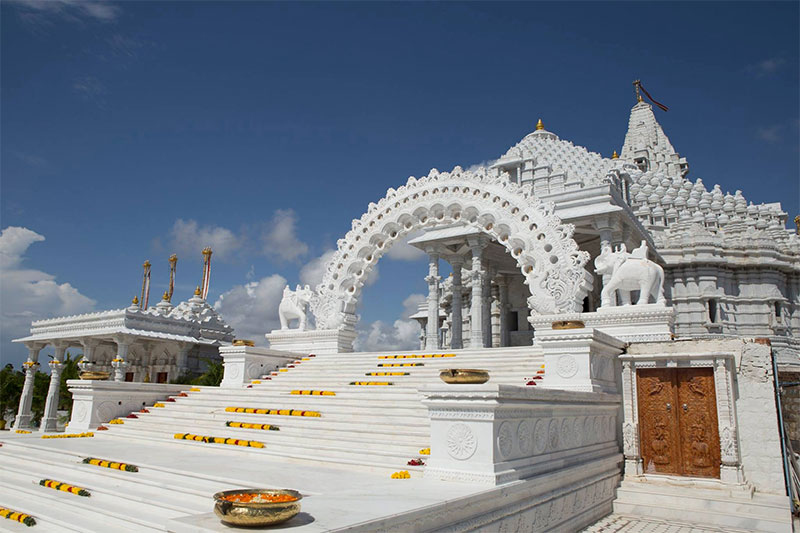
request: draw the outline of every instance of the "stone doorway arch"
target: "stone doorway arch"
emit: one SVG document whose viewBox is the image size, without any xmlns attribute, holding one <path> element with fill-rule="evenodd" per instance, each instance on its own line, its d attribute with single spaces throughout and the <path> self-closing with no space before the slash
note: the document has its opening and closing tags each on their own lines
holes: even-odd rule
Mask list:
<svg viewBox="0 0 800 533">
<path fill-rule="evenodd" d="M 392 244 L 415 230 L 456 223 L 465 223 L 487 234 L 506 248 L 517 262 L 531 293 L 527 303 L 532 312 L 539 314 L 581 312 L 584 299 L 592 289 L 593 277 L 583 266 L 589 261 L 589 253 L 580 250 L 572 237 L 574 226 L 563 223 L 554 213 L 554 207 L 524 192 L 520 186 L 509 181 L 507 175 L 497 175 L 483 167 L 473 171 L 455 167 L 452 172 L 441 173 L 434 169 L 426 176 L 419 179 L 410 177 L 405 185 L 395 190 L 391 188 L 378 203 L 370 203 L 367 212 L 353 221 L 351 230 L 337 242 L 337 252 L 327 264 L 323 280 L 317 287 L 310 306 L 318 329 L 354 331 L 357 317 L 355 312 L 363 285 L 373 267 Z"/>
</svg>

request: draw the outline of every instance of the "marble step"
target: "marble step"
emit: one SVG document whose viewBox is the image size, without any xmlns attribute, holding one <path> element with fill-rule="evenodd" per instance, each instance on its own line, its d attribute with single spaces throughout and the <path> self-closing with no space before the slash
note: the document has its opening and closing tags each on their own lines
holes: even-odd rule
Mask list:
<svg viewBox="0 0 800 533">
<path fill-rule="evenodd" d="M 163 525 L 170 518 L 177 517 L 187 513 L 167 513 L 153 510 L 152 506 L 147 506 L 148 515 L 136 511 L 136 507 L 119 498 L 85 486 L 92 493 L 92 497 L 83 497 L 55 490 L 37 485 L 40 478 L 34 476 L 20 473 L 4 466 L 0 487 L 4 503 L 45 521 L 60 524 L 80 524 L 82 531 L 165 531 Z M 23 496 L 22 501 L 16 501 L 15 495 Z"/>
<path fill-rule="evenodd" d="M 256 432 L 247 434 L 276 435 L 287 438 L 299 437 L 328 438 L 346 441 L 361 441 L 369 435 L 369 441 L 377 444 L 400 443 L 415 444 L 421 440 L 428 441 L 430 437 L 429 424 L 425 423 L 417 426 L 407 426 L 383 425 L 378 428 L 374 425 L 348 424 L 344 427 L 338 423 L 315 424 L 300 420 L 285 420 L 281 425 L 274 422 L 265 422 L 255 415 L 245 418 L 223 416 L 205 417 L 175 417 L 160 413 L 156 414 L 151 413 L 145 418 L 139 418 L 140 422 L 125 420 L 125 425 L 148 427 L 152 425 L 160 425 L 178 427 L 202 427 L 212 431 L 229 431 Z M 280 427 L 279 431 L 259 430 L 250 430 L 242 428 L 230 428 L 225 426 L 227 420 L 252 423 L 270 424 Z"/>
<path fill-rule="evenodd" d="M 48 478 L 66 482 L 86 488 L 92 493 L 91 500 L 97 502 L 100 494 L 115 502 L 137 507 L 138 512 L 146 516 L 150 514 L 178 515 L 194 512 L 206 512 L 208 508 L 207 496 L 200 497 L 175 490 L 162 491 L 157 500 L 152 498 L 152 490 L 165 488 L 162 483 L 153 483 L 142 477 L 140 472 L 123 472 L 82 464 L 79 459 L 71 457 L 65 461 L 63 457 L 44 458 L 38 455 L 34 460 L 25 456 L 2 454 L 4 471 L 11 472 L 38 480 L 44 478 Z"/>
<path fill-rule="evenodd" d="M 312 447 L 321 443 L 334 442 L 341 443 L 342 447 L 354 447 L 362 451 L 383 450 L 391 449 L 409 453 L 425 447 L 430 440 L 429 434 L 419 433 L 412 435 L 400 433 L 400 429 L 394 434 L 373 433 L 367 425 L 356 431 L 344 432 L 334 432 L 321 428 L 305 428 L 302 432 L 284 428 L 279 431 L 274 431 L 227 427 L 221 422 L 208 422 L 178 423 L 173 420 L 166 419 L 148 423 L 132 421 L 121 426 L 116 426 L 110 431 L 148 431 L 173 437 L 175 433 L 187 433 L 261 441 L 272 445 L 283 444 L 293 444 Z"/>
<path fill-rule="evenodd" d="M 108 436 L 115 438 L 120 438 L 129 441 L 133 439 L 155 444 L 188 447 L 203 447 L 209 449 L 213 449 L 215 453 L 225 453 L 246 460 L 254 454 L 262 454 L 278 458 L 282 460 L 310 466 L 320 463 L 330 466 L 335 466 L 345 469 L 357 468 L 361 471 L 376 473 L 386 475 L 399 470 L 408 470 L 413 478 L 422 477 L 425 467 L 415 467 L 406 465 L 408 460 L 417 456 L 384 455 L 376 457 L 355 451 L 351 454 L 333 457 L 319 453 L 319 446 L 308 451 L 292 447 L 283 447 L 279 450 L 268 445 L 261 449 L 193 442 L 183 440 L 167 439 L 158 435 L 150 435 L 143 432 L 117 432 Z"/>
<path fill-rule="evenodd" d="M 614 511 L 618 513 L 695 522 L 759 532 L 776 532 L 791 533 L 791 520 L 788 499 L 759 494 L 755 494 L 752 499 L 743 494 L 733 497 L 729 491 L 691 487 L 672 486 L 660 483 L 645 483 L 626 481 L 617 490 L 617 498 L 614 503 Z"/>
<path fill-rule="evenodd" d="M 262 432 L 270 435 L 244 435 L 239 430 L 207 432 L 212 436 L 256 440 L 265 444 L 265 448 L 249 448 L 220 444 L 213 444 L 174 439 L 173 434 L 187 432 L 203 435 L 206 432 L 179 429 L 148 427 L 130 427 L 126 428 L 122 427 L 115 428 L 111 436 L 118 436 L 146 438 L 180 444 L 228 449 L 237 448 L 252 453 L 265 453 L 303 458 L 312 458 L 328 461 L 350 460 L 356 463 L 362 462 L 390 467 L 405 465 L 408 460 L 419 457 L 419 450 L 429 446 L 429 441 L 422 441 L 415 445 L 396 445 L 373 446 L 355 443 L 351 445 L 330 439 L 312 438 L 298 439 L 300 438 L 282 439 L 274 432 Z"/>
</svg>

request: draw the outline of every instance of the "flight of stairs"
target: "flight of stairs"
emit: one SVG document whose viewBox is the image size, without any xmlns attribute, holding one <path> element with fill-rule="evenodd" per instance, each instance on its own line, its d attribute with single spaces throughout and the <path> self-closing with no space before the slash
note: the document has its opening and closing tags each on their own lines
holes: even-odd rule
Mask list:
<svg viewBox="0 0 800 533">
<path fill-rule="evenodd" d="M 238 483 L 233 469 L 227 476 L 205 472 L 191 461 L 204 461 L 191 455 L 213 453 L 245 463 L 251 458 L 275 457 L 285 464 L 330 466 L 389 477 L 390 473 L 406 470 L 414 477 L 421 477 L 425 466 L 408 466 L 409 459 L 426 459 L 419 451 L 430 446 L 430 425 L 420 388 L 441 383 L 437 374 L 444 368 L 478 368 L 490 370 L 491 383 L 522 385 L 543 373 L 543 355 L 536 346 L 485 350 L 461 350 L 448 357 L 417 357 L 430 352 L 408 352 L 401 354 L 356 353 L 303 357 L 242 389 L 187 386 L 186 391 L 132 418 L 123 418 L 123 424 L 109 424 L 92 439 L 40 440 L 38 434 L 5 440 L 0 448 L 0 505 L 32 514 L 52 531 L 163 530 L 168 519 L 188 514 L 207 512 L 209 495 Z M 90 449 L 96 457 L 137 463 L 141 470 L 135 474 L 81 464 Z M 174 435 L 186 433 L 263 442 L 263 448 L 179 440 Z M 38 479 L 55 479 L 91 489 L 92 498 L 84 498 L 39 486 Z M 226 411 L 227 407 L 311 411 L 319 413 L 320 417 L 253 414 Z M 279 431 L 226 427 L 228 421 L 275 425 Z M 0 529 L 22 530 L 26 527 L 0 518 Z M 174 463 L 151 463 L 149 457 L 175 456 Z M 324 391 L 336 395 L 303 395 L 292 391 Z M 354 382 L 388 382 L 392 385 L 350 385 Z M 367 375 L 376 372 L 401 373 L 408 375 Z"/>
</svg>

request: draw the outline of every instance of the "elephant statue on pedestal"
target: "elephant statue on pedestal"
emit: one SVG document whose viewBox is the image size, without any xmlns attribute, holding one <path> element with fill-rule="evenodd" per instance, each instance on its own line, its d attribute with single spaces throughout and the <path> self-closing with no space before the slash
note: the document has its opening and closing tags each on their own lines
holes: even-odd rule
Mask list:
<svg viewBox="0 0 800 533">
<path fill-rule="evenodd" d="M 636 305 L 649 303 L 650 295 L 659 304 L 665 304 L 664 289 L 664 272 L 661 266 L 647 258 L 648 246 L 644 240 L 640 246 L 628 254 L 624 243 L 614 252 L 610 246 L 603 246 L 601 253 L 595 260 L 595 272 L 605 277 L 601 295 L 601 307 L 616 306 L 615 292 L 619 290 L 619 297 L 621 305 L 629 305 L 631 301 L 631 292 L 639 289 L 639 296 Z"/>
<path fill-rule="evenodd" d="M 302 287 L 298 284 L 295 291 L 290 290 L 288 285 L 284 288 L 282 300 L 279 305 L 279 317 L 282 330 L 289 329 L 289 321 L 295 318 L 299 320 L 298 330 L 303 331 L 306 329 L 307 319 L 307 309 L 313 294 L 309 286 Z"/>
</svg>

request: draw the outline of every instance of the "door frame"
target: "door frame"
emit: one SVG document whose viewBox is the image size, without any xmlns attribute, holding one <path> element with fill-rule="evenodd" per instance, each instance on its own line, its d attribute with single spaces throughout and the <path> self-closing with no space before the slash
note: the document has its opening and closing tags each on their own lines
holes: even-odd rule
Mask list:
<svg viewBox="0 0 800 533">
<path fill-rule="evenodd" d="M 740 484 L 744 483 L 738 442 L 739 438 L 736 421 L 735 404 L 732 397 L 733 383 L 734 354 L 727 352 L 697 354 L 648 354 L 636 355 L 624 354 L 619 357 L 622 362 L 623 421 L 622 429 L 626 476 L 665 478 L 687 480 L 691 482 L 704 481 L 711 483 Z M 645 474 L 640 450 L 639 417 L 637 381 L 637 370 L 661 368 L 665 369 L 698 368 L 713 367 L 721 457 L 720 476 L 719 480 L 711 478 L 688 477 L 666 474 Z"/>
</svg>

